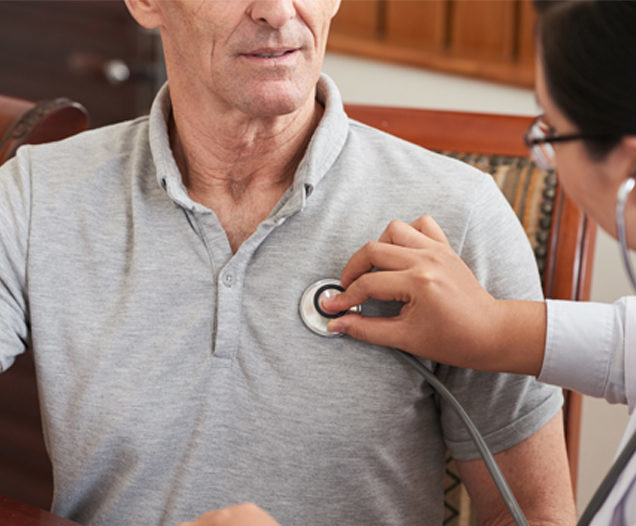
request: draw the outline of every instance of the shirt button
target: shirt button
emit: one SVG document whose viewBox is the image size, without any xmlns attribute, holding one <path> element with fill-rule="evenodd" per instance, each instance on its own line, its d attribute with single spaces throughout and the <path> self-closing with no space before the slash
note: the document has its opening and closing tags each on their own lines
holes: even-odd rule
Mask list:
<svg viewBox="0 0 636 526">
<path fill-rule="evenodd" d="M 233 282 L 233 277 L 232 273 L 226 273 L 224 277 L 224 282 L 225 286 L 230 287 L 232 286 Z"/>
</svg>

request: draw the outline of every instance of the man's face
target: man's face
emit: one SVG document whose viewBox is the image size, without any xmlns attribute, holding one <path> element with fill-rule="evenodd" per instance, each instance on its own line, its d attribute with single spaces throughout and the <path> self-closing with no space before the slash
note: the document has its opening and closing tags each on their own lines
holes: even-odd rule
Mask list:
<svg viewBox="0 0 636 526">
<path fill-rule="evenodd" d="M 321 69 L 330 21 L 337 11 L 341 0 L 154 0 L 158 15 L 171 89 L 186 89 L 197 96 L 210 97 L 228 109 L 237 109 L 251 116 L 274 116 L 293 112 L 311 97 Z"/>
</svg>

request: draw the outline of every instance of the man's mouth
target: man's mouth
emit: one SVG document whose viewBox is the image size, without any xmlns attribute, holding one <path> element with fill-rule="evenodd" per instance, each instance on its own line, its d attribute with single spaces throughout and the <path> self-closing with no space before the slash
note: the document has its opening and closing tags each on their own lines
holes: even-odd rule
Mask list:
<svg viewBox="0 0 636 526">
<path fill-rule="evenodd" d="M 275 58 L 279 58 L 286 55 L 290 54 L 296 51 L 296 49 L 285 49 L 283 50 L 259 50 L 251 52 L 246 55 L 255 57 L 268 59 Z"/>
<path fill-rule="evenodd" d="M 273 58 L 282 56 L 291 52 L 292 51 L 282 51 L 284 52 L 270 53 L 258 53 L 254 55 L 263 58 Z"/>
</svg>

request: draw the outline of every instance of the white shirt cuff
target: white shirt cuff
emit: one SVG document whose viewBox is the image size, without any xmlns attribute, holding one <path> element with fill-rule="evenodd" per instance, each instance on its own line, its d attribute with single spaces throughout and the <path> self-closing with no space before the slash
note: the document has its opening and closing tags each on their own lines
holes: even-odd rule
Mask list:
<svg viewBox="0 0 636 526">
<path fill-rule="evenodd" d="M 612 304 L 551 300 L 547 300 L 547 328 L 544 361 L 538 379 L 543 382 L 557 385 L 592 396 L 604 398 L 613 403 L 617 402 L 626 403 L 625 384 L 625 354 L 624 350 L 625 336 L 624 325 L 626 305 L 624 299 Z"/>
<path fill-rule="evenodd" d="M 636 297 L 632 296 L 621 299 L 625 306 L 625 320 L 624 357 L 624 378 L 626 395 L 630 413 L 632 413 L 636 405 Z"/>
</svg>

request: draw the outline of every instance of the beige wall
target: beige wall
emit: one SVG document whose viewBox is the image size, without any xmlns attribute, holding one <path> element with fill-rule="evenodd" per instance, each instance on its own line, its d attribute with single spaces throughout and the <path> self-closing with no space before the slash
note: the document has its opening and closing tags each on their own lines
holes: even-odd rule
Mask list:
<svg viewBox="0 0 636 526">
<path fill-rule="evenodd" d="M 327 54 L 323 70 L 336 81 L 346 102 L 395 105 L 428 108 L 526 115 L 535 115 L 538 111 L 532 91 L 434 73 L 416 69 L 351 58 L 334 54 Z M 622 406 L 611 406 L 604 401 L 591 399 L 586 397 L 584 401 L 578 489 L 578 508 L 582 510 L 608 468 L 627 422 L 627 409 Z M 611 301 L 630 292 L 628 282 L 624 275 L 615 241 L 600 231 L 597 242 L 592 287 L 592 301 Z"/>
</svg>

